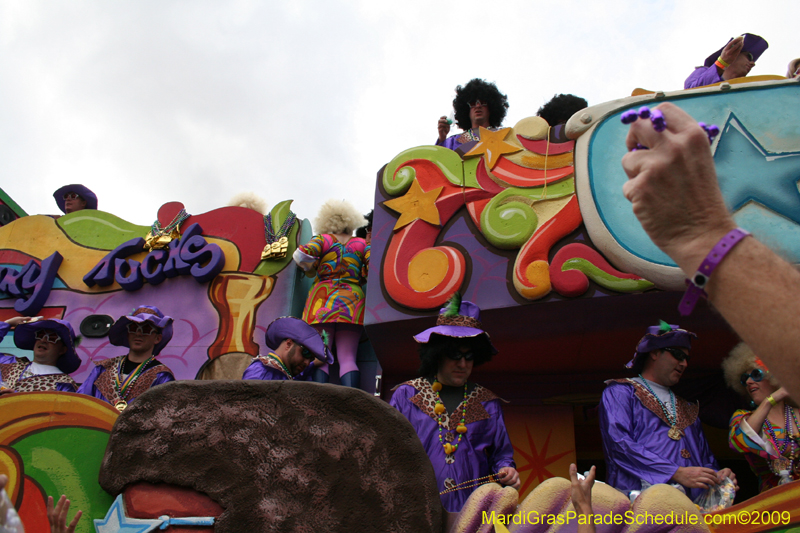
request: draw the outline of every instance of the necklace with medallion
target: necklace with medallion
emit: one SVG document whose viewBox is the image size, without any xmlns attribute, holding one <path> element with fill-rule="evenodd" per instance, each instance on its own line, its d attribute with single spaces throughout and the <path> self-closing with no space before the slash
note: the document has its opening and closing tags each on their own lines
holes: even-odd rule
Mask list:
<svg viewBox="0 0 800 533">
<path fill-rule="evenodd" d="M 661 408 L 671 429 L 668 432 L 668 437 L 673 440 L 679 441 L 682 436 L 681 430 L 677 428 L 677 413 L 675 397 L 671 389 L 667 389 L 670 396 L 672 411 L 671 415 L 666 405 L 661 401 L 650 386 L 647 380 L 640 373 L 639 376 L 650 393 L 656 400 Z"/>
<path fill-rule="evenodd" d="M 150 361 L 152 361 L 154 356 L 151 355 L 148 359 L 138 365 L 128 376 L 123 382 L 120 378 L 123 374 L 123 366 L 128 356 L 121 358 L 113 384 L 119 398 L 119 400 L 115 403 L 115 407 L 118 411 L 122 412 L 128 405 L 126 398 L 127 393 L 132 386 L 138 379 L 144 371 Z"/>
</svg>

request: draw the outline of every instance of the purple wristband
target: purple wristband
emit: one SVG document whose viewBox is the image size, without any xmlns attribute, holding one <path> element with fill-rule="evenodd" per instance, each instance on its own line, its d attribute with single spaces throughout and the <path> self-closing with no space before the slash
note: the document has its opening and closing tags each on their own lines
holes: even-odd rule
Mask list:
<svg viewBox="0 0 800 533">
<path fill-rule="evenodd" d="M 746 237 L 751 234 L 742 228 L 736 228 L 727 233 L 714 247 L 709 253 L 703 261 L 695 274 L 691 278 L 686 280 L 687 285 L 687 289 L 678 307 L 679 311 L 682 316 L 688 316 L 693 310 L 700 297 L 708 297 L 704 289 L 709 280 L 710 276 L 728 253 L 740 242 Z"/>
</svg>

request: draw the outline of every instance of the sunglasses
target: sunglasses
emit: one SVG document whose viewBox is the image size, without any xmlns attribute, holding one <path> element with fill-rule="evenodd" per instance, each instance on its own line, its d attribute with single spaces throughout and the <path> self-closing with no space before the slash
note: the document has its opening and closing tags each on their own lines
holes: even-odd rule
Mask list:
<svg viewBox="0 0 800 533">
<path fill-rule="evenodd" d="M 475 102 L 469 103 L 469 107 L 472 109 L 478 107 L 488 107 L 488 103 L 487 102 L 483 102 L 480 100 L 476 100 Z"/>
<path fill-rule="evenodd" d="M 462 358 L 468 361 L 474 361 L 474 353 L 471 351 L 465 352 L 461 352 L 459 349 L 454 352 L 448 353 L 447 357 L 452 360 L 457 361 L 461 360 Z"/>
<path fill-rule="evenodd" d="M 128 323 L 127 329 L 129 333 L 146 335 L 150 335 L 159 332 L 158 328 L 150 324 L 146 323 Z"/>
<path fill-rule="evenodd" d="M 752 379 L 753 382 L 761 382 L 764 378 L 766 376 L 766 372 L 761 369 L 757 368 L 748 373 L 743 373 L 740 378 L 742 385 L 746 386 L 748 379 Z"/>
<path fill-rule="evenodd" d="M 315 358 L 315 355 L 307 348 L 301 345 L 297 345 L 301 347 L 301 354 L 303 358 L 310 360 Z"/>
<path fill-rule="evenodd" d="M 689 360 L 690 356 L 682 350 L 678 348 L 667 347 L 662 350 L 669 352 L 673 357 L 679 361 Z"/>
<path fill-rule="evenodd" d="M 81 197 L 77 193 L 71 192 L 72 193 L 68 193 L 64 194 L 63 198 L 66 202 L 66 200 L 71 200 L 78 199 Z"/>
<path fill-rule="evenodd" d="M 39 341 L 39 340 L 53 344 L 57 343 L 60 339 L 59 335 L 53 331 L 43 330 L 39 330 L 35 332 L 35 340 Z"/>
</svg>

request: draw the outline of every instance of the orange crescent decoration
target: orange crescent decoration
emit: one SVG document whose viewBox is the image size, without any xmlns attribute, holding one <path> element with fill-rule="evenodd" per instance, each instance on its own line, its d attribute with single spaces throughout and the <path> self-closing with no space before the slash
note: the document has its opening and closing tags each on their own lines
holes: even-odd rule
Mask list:
<svg viewBox="0 0 800 533">
<path fill-rule="evenodd" d="M 477 170 L 478 174 L 487 173 L 490 177 L 503 186 L 511 186 L 525 188 L 540 186 L 561 180 L 573 174 L 574 170 L 572 165 L 559 168 L 549 169 L 547 171 L 527 168 L 516 164 L 504 158 L 498 162 L 496 167 L 491 170 L 491 174 L 488 174 L 484 166 L 479 165 Z"/>
<path fill-rule="evenodd" d="M 570 141 L 562 143 L 549 142 L 547 139 L 532 140 L 518 134 L 516 137 L 525 149 L 531 152 L 538 154 L 558 155 L 574 151 L 574 141 Z"/>
</svg>

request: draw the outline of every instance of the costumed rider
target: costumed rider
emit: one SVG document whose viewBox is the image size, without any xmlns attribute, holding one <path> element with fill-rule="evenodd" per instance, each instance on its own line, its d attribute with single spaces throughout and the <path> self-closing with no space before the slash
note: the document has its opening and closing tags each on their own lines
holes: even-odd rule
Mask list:
<svg viewBox="0 0 800 533">
<path fill-rule="evenodd" d="M 743 341 L 735 347 L 722 365 L 727 385 L 750 401 L 751 410 L 736 410 L 730 421 L 729 443 L 732 448 L 744 454 L 753 472 L 757 477 L 760 492 L 800 478 L 800 436 L 797 406 L 773 374 Z"/>
<path fill-rule="evenodd" d="M 633 358 L 627 365 L 638 376 L 607 381 L 599 409 L 599 421 L 607 467 L 607 483 L 625 493 L 642 490 L 650 484 L 679 484 L 693 501 L 703 494 L 703 490 L 722 482 L 727 476 L 738 490 L 734 474 L 727 468 L 720 470 L 704 435 L 699 417 L 699 405 L 690 403 L 674 394 L 671 388 L 677 384 L 687 367 L 692 338 L 696 338 L 695 334 L 662 321 L 660 326 L 651 326 L 639 342 Z"/>
<path fill-rule="evenodd" d="M 702 66 L 696 68 L 684 82 L 684 90 L 713 84 L 723 81 L 747 76 L 757 61 L 769 45 L 761 36 L 746 33 L 738 37 L 730 39 L 724 47 L 707 57 Z"/>
<path fill-rule="evenodd" d="M 549 134 L 549 141 L 561 143 L 569 141 L 565 132 L 565 124 L 574 114 L 588 106 L 588 102 L 582 98 L 572 94 L 558 94 L 553 96 L 549 101 L 539 108 L 537 115 L 545 120 L 550 127 Z"/>
<path fill-rule="evenodd" d="M 360 374 L 356 360 L 358 347 L 363 331 L 365 295 L 361 284 L 368 274 L 370 248 L 365 239 L 351 236 L 354 230 L 366 225 L 367 221 L 350 203 L 343 200 L 329 200 L 322 205 L 314 224 L 317 234 L 306 244 L 297 248 L 292 257 L 308 277 L 317 275 L 308 295 L 303 313 L 303 320 L 319 331 L 326 331 L 332 340 L 331 348 L 339 365 L 340 385 L 358 388 L 360 383 Z M 324 362 L 314 373 L 314 381 L 328 383 L 329 364 Z"/>
<path fill-rule="evenodd" d="M 264 380 L 292 380 L 307 381 L 310 377 L 309 370 L 313 369 L 312 359 L 316 359 L 329 363 L 333 363 L 333 356 L 329 350 L 324 339 L 326 332 L 321 334 L 301 319 L 294 317 L 282 317 L 271 322 L 266 331 L 265 340 L 269 353 L 265 356 L 259 355 L 247 368 L 242 376 L 243 380 L 253 379 Z"/>
<path fill-rule="evenodd" d="M 506 95 L 502 94 L 494 83 L 489 83 L 481 79 L 475 78 L 468 82 L 464 87 L 460 86 L 456 87 L 456 96 L 453 101 L 453 106 L 455 123 L 464 131 L 460 134 L 446 137 L 450 130 L 450 125 L 446 117 L 442 116 L 438 122 L 438 137 L 436 145 L 445 147 L 458 152 L 463 157 L 480 139 L 480 127 L 495 130 L 501 127 L 509 106 Z"/>
<path fill-rule="evenodd" d="M 108 336 L 111 345 L 129 347 L 129 353 L 97 362 L 95 368 L 79 389 L 79 393 L 90 395 L 114 405 L 120 412 L 137 397 L 149 388 L 175 380 L 173 373 L 167 366 L 155 359 L 169 342 L 173 334 L 173 319 L 165 315 L 155 306 L 139 306 L 129 315 L 120 317 L 110 328 Z"/>
<path fill-rule="evenodd" d="M 450 512 L 458 512 L 478 485 L 493 481 L 519 489 L 519 477 L 513 457 L 513 450 L 504 422 L 500 398 L 489 390 L 468 380 L 474 366 L 488 362 L 497 351 L 479 321 L 479 307 L 455 294 L 440 312 L 435 326 L 413 337 L 419 344 L 421 363 L 419 373 L 423 376 L 395 387 L 390 403 L 407 418 L 416 431 L 433 465 L 444 508 Z"/>
<path fill-rule="evenodd" d="M 70 323 L 61 319 L 33 320 L 28 317 L 16 317 L 0 323 L 0 341 L 14 327 L 14 343 L 20 349 L 33 351 L 33 360 L 0 353 L 0 393 L 48 391 L 76 392 L 77 384 L 69 375 L 80 368 L 80 359 L 75 350 L 76 344 L 76 337 Z"/>
<path fill-rule="evenodd" d="M 91 209 L 96 210 L 98 206 L 98 201 L 96 196 L 91 190 L 84 186 L 79 184 L 73 184 L 60 187 L 53 195 L 59 208 L 63 213 L 68 214 L 85 209 Z"/>
</svg>

